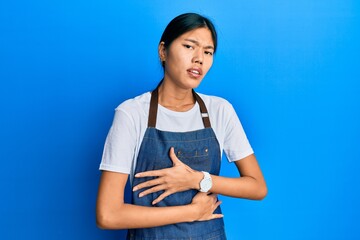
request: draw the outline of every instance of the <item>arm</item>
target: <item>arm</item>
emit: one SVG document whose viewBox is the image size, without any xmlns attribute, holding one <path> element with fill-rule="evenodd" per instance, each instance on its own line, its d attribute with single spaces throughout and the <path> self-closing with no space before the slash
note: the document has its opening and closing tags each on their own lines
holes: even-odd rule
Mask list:
<svg viewBox="0 0 360 240">
<path fill-rule="evenodd" d="M 170 224 L 182 222 L 203 221 L 223 217 L 219 214 L 213 214 L 214 210 L 219 206 L 221 202 L 216 200 L 216 195 L 198 194 L 194 197 L 193 202 L 189 205 L 169 207 L 145 207 L 124 203 L 124 189 L 129 175 L 126 174 L 104 171 L 102 174 L 99 189 L 96 210 L 96 216 L 97 224 L 100 228 L 107 229 L 116 229 L 139 228 L 160 226 Z"/>
<path fill-rule="evenodd" d="M 264 198 L 267 194 L 267 189 L 265 181 L 261 171 L 254 154 L 244 158 L 235 162 L 240 176 L 236 178 L 229 178 L 218 176 L 212 175 L 213 185 L 210 191 L 214 193 L 240 198 L 244 198 L 256 200 L 260 200 Z"/>
<path fill-rule="evenodd" d="M 233 197 L 260 200 L 264 198 L 267 194 L 267 187 L 263 176 L 254 154 L 252 154 L 242 159 L 235 162 L 240 176 L 236 178 L 230 178 L 212 175 L 213 186 L 210 190 L 210 192 Z M 135 186 L 135 190 L 147 187 L 153 187 L 143 192 L 142 191 L 143 196 L 153 192 L 164 190 L 166 191 L 154 201 L 154 204 L 160 201 L 166 197 L 174 193 L 190 189 L 200 189 L 199 184 L 203 177 L 203 174 L 190 168 L 179 160 L 174 153 L 172 148 L 170 151 L 170 157 L 175 165 L 171 168 L 160 170 L 150 171 L 138 174 L 136 177 L 154 176 L 159 176 L 155 179 Z"/>
</svg>

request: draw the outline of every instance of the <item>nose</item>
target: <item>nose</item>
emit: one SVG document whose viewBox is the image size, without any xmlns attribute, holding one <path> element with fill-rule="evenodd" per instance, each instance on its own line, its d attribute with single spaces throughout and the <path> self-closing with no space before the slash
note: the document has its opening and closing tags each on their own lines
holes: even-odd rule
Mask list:
<svg viewBox="0 0 360 240">
<path fill-rule="evenodd" d="M 195 63 L 197 63 L 201 65 L 203 64 L 204 54 L 203 56 L 203 51 L 199 49 L 199 50 L 194 52 L 193 61 Z"/>
</svg>

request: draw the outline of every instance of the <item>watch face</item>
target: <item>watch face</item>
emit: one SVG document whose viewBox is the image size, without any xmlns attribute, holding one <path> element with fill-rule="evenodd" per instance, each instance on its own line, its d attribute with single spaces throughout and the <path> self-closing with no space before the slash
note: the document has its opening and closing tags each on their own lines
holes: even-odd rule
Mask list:
<svg viewBox="0 0 360 240">
<path fill-rule="evenodd" d="M 208 192 L 212 186 L 212 182 L 211 179 L 203 179 L 200 184 L 201 190 L 203 192 Z"/>
</svg>

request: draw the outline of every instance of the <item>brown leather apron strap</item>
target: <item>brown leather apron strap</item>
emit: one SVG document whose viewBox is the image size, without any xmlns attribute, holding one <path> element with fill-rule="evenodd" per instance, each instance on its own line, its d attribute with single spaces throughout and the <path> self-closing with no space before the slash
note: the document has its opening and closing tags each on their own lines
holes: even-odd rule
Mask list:
<svg viewBox="0 0 360 240">
<path fill-rule="evenodd" d="M 156 127 L 156 123 L 158 106 L 158 87 L 154 90 L 152 91 L 151 96 L 149 111 L 148 123 L 148 127 L 151 127 L 155 128 Z M 193 95 L 195 99 L 198 103 L 199 105 L 202 118 L 204 125 L 205 128 L 211 128 L 211 125 L 208 112 L 206 107 L 203 101 L 199 95 L 193 90 L 192 91 Z"/>
<path fill-rule="evenodd" d="M 157 111 L 158 107 L 158 86 L 156 89 L 152 91 L 151 96 L 149 111 L 148 123 L 148 127 L 152 127 L 155 128 L 156 126 Z"/>
<path fill-rule="evenodd" d="M 199 105 L 201 113 L 202 118 L 204 125 L 205 128 L 211 128 L 211 125 L 208 112 L 205 104 L 199 95 L 193 90 L 192 91 L 194 96 Z"/>
</svg>

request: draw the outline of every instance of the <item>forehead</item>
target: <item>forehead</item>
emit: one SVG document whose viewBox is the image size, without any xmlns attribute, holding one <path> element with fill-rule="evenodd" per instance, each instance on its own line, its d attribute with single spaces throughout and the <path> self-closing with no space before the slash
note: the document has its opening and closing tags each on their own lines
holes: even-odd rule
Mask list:
<svg viewBox="0 0 360 240">
<path fill-rule="evenodd" d="M 207 28 L 197 28 L 183 34 L 179 36 L 177 40 L 183 41 L 187 39 L 189 39 L 194 40 L 198 42 L 202 45 L 210 46 L 214 46 L 213 39 L 211 33 L 211 31 Z"/>
</svg>

